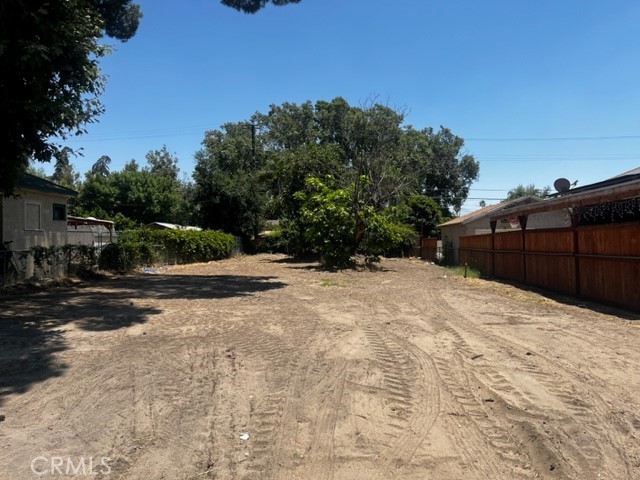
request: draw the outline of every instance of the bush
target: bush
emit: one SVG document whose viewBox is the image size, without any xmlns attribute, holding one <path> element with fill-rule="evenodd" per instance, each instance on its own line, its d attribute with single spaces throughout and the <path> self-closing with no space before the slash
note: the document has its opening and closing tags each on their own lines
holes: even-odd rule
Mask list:
<svg viewBox="0 0 640 480">
<path fill-rule="evenodd" d="M 415 233 L 411 227 L 398 222 L 389 216 L 360 201 L 353 202 L 358 196 L 354 194 L 355 185 L 350 185 L 346 188 L 336 188 L 330 177 L 325 181 L 310 176 L 306 182 L 307 191 L 295 193 L 302 206 L 300 224 L 304 233 L 304 240 L 315 252 L 319 253 L 325 266 L 342 268 L 354 265 L 356 255 L 363 255 L 367 264 L 379 261 L 382 255 L 401 251 L 415 240 Z"/>
<path fill-rule="evenodd" d="M 103 248 L 99 258 L 99 269 L 113 271 L 123 273 L 132 270 L 141 265 L 141 244 L 132 242 L 128 243 L 113 243 L 107 245 Z"/>
<path fill-rule="evenodd" d="M 255 251 L 259 253 L 287 253 L 289 252 L 287 240 L 284 235 L 282 229 L 278 227 L 272 231 L 259 237 L 256 241 L 255 246 Z"/>
<path fill-rule="evenodd" d="M 371 233 L 368 239 L 367 246 L 368 250 L 374 255 L 372 261 L 377 261 L 377 257 L 384 255 L 388 257 L 396 256 L 399 257 L 406 255 L 415 243 L 418 237 L 418 233 L 409 225 L 403 223 L 399 223 L 377 212 L 373 221 L 369 221 L 368 229 Z"/>
<path fill-rule="evenodd" d="M 210 261 L 229 257 L 235 245 L 234 236 L 218 231 L 174 230 L 161 230 L 141 229 L 121 233 L 118 244 L 109 244 L 102 252 L 99 265 L 101 269 L 123 272 L 130 271 L 142 265 L 149 265 L 159 261 L 165 261 L 169 259 L 176 263 L 186 263 Z"/>
</svg>

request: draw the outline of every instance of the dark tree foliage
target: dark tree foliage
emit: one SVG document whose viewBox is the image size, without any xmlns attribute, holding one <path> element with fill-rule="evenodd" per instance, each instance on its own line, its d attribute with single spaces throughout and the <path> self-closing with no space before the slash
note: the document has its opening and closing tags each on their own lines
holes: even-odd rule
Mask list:
<svg viewBox="0 0 640 480">
<path fill-rule="evenodd" d="M 63 149 L 50 138 L 83 133 L 84 127 L 103 111 L 99 98 L 105 83 L 99 68 L 99 60 L 109 49 L 99 41 L 103 33 L 125 42 L 135 34 L 141 14 L 138 5 L 131 4 L 131 0 L 71 0 L 46 2 L 35 0 L 12 0 L 0 2 L 0 112 L 6 122 L 0 133 L 0 192 L 10 194 L 19 175 L 26 170 L 30 159 L 48 161 L 60 155 Z"/>
<path fill-rule="evenodd" d="M 273 5 L 280 6 L 289 4 L 294 3 L 298 3 L 302 0 L 220 0 L 223 5 L 231 7 L 243 12 L 252 14 L 257 12 L 266 6 L 267 3 L 272 3 Z"/>
<path fill-rule="evenodd" d="M 92 0 L 97 10 L 104 20 L 104 27 L 106 35 L 122 41 L 126 41 L 135 35 L 137 30 L 142 13 L 139 5 L 131 3 L 131 0 Z"/>
<path fill-rule="evenodd" d="M 166 145 L 163 145 L 161 149 L 149 151 L 145 156 L 151 172 L 172 179 L 173 181 L 177 181 L 179 172 L 180 170 L 178 166 L 178 158 L 167 149 Z"/>
<path fill-rule="evenodd" d="M 93 164 L 89 173 L 105 177 L 109 175 L 110 171 L 110 167 L 109 166 L 111 162 L 111 158 L 107 155 L 103 155 Z"/>
<path fill-rule="evenodd" d="M 202 149 L 195 154 L 196 164 L 193 176 L 195 183 L 195 200 L 199 208 L 199 224 L 209 228 L 223 230 L 248 239 L 258 234 L 262 221 L 266 203 L 264 182 L 261 177 L 264 161 L 262 139 L 261 135 L 252 136 L 250 122 L 226 123 L 221 130 L 206 131 Z"/>
<path fill-rule="evenodd" d="M 194 183 L 201 224 L 251 238 L 256 236 L 263 219 L 277 219 L 289 252 L 308 252 L 307 222 L 302 214 L 304 197 L 297 194 L 308 190 L 310 176 L 323 183 L 325 178 L 332 177 L 332 185 L 320 188 L 328 201 L 316 206 L 323 212 L 334 207 L 333 199 L 336 194 L 342 209 L 344 196 L 348 194 L 353 227 L 353 250 L 366 243 L 369 233 L 391 231 L 396 223 L 406 223 L 425 233 L 432 233 L 442 218 L 441 214 L 457 210 L 467 197 L 470 185 L 478 177 L 479 165 L 472 156 L 464 153 L 464 140 L 445 128 L 417 130 L 404 124 L 404 112 L 376 103 L 355 107 L 339 96 L 330 101 L 306 102 L 298 104 L 288 102 L 271 106 L 268 112 L 253 114 L 251 121 L 225 124 L 221 130 L 207 132 L 201 151 L 197 152 Z M 311 198 L 307 198 L 307 211 L 313 211 Z M 393 217 L 391 223 L 379 220 L 387 215 Z M 403 232 L 395 231 L 394 237 L 406 237 Z M 337 226 L 332 221 L 322 225 Z M 251 135 L 254 127 L 257 135 Z"/>
<path fill-rule="evenodd" d="M 527 185 L 520 184 L 508 191 L 507 195 L 507 199 L 510 200 L 526 196 L 531 196 L 544 197 L 550 193 L 550 187 L 548 186 L 541 188 L 536 187 L 535 184 L 531 184 Z"/>
<path fill-rule="evenodd" d="M 73 153 L 72 149 L 68 147 L 64 147 L 61 151 L 56 161 L 54 172 L 50 178 L 50 180 L 56 183 L 72 189 L 76 189 L 79 181 L 79 174 L 74 171 L 74 168 L 70 161 L 70 157 Z"/>
</svg>

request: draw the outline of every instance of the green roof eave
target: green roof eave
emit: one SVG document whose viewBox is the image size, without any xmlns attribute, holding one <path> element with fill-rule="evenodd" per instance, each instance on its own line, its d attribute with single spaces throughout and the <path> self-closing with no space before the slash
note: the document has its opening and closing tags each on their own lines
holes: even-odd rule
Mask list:
<svg viewBox="0 0 640 480">
<path fill-rule="evenodd" d="M 50 181 L 27 173 L 24 173 L 17 182 L 16 187 L 19 188 L 33 190 L 42 192 L 51 193 L 72 197 L 79 195 L 76 191 Z"/>
</svg>

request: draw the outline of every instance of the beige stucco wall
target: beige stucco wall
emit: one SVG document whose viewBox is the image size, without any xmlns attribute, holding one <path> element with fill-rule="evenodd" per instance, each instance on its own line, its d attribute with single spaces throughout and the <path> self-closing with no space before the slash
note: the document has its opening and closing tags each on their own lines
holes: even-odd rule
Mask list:
<svg viewBox="0 0 640 480">
<path fill-rule="evenodd" d="M 441 227 L 441 236 L 443 244 L 443 248 L 445 248 L 445 242 L 451 242 L 453 249 L 453 260 L 456 265 L 458 263 L 458 259 L 459 237 L 467 234 L 464 231 L 464 225 L 460 224 L 455 224 L 453 225 Z"/>
<path fill-rule="evenodd" d="M 3 241 L 13 241 L 9 246 L 11 250 L 27 250 L 34 246 L 59 246 L 67 244 L 67 225 L 66 220 L 53 220 L 53 203 L 67 204 L 67 196 L 21 189 L 16 191 L 17 197 L 4 198 L 2 203 L 3 213 Z M 40 205 L 40 229 L 26 229 L 26 204 L 31 202 Z"/>
</svg>

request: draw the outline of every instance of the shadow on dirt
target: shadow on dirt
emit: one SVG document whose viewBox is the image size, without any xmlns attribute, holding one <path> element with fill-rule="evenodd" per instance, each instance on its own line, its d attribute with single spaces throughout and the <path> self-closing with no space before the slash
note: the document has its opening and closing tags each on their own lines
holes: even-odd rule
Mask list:
<svg viewBox="0 0 640 480">
<path fill-rule="evenodd" d="M 211 299 L 244 296 L 273 289 L 284 288 L 286 284 L 267 276 L 211 275 L 133 275 L 105 279 L 82 284 L 74 287 L 56 287 L 46 290 L 21 289 L 0 295 L 0 407 L 7 395 L 26 391 L 34 384 L 63 374 L 66 367 L 55 358 L 56 353 L 71 348 L 65 339 L 65 326 L 72 323 L 74 328 L 96 332 L 115 330 L 143 323 L 152 315 L 159 314 L 162 310 L 152 304 L 152 299 Z"/>
<path fill-rule="evenodd" d="M 608 305 L 585 299 L 570 296 L 559 293 L 546 290 L 518 282 L 485 276 L 482 276 L 483 279 L 497 283 L 514 287 L 521 290 L 534 293 L 568 306 L 583 308 L 597 313 L 615 316 L 625 320 L 634 321 L 640 321 L 640 314 L 616 305 Z"/>
<path fill-rule="evenodd" d="M 264 263 L 286 264 L 288 268 L 296 270 L 303 270 L 329 273 L 333 273 L 347 271 L 364 271 L 385 272 L 396 271 L 377 263 L 366 264 L 361 260 L 356 261 L 353 265 L 344 267 L 339 267 L 322 265 L 317 257 L 304 257 L 300 258 L 287 256 L 282 258 L 274 259 L 265 259 L 260 261 Z"/>
</svg>

